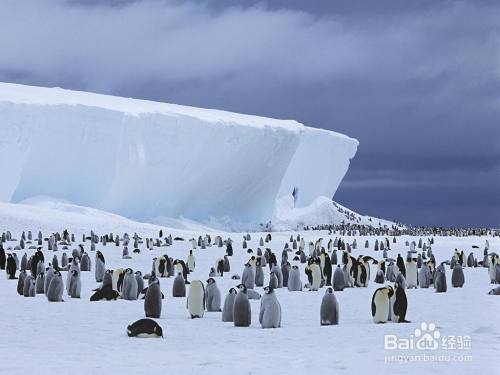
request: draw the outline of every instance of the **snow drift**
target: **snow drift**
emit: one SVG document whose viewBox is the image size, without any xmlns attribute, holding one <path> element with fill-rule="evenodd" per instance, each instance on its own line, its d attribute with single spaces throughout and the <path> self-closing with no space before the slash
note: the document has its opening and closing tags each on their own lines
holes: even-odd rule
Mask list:
<svg viewBox="0 0 500 375">
<path fill-rule="evenodd" d="M 319 196 L 332 197 L 346 172 L 358 145 L 357 140 L 331 131 L 310 128 L 291 120 L 280 120 L 213 110 L 67 90 L 0 83 L 0 168 L 5 176 L 0 187 L 0 201 L 16 203 L 40 195 L 66 200 L 75 204 L 98 208 L 136 219 L 146 220 L 157 217 L 183 217 L 201 221 L 211 218 L 230 218 L 240 222 L 262 222 L 271 219 L 277 199 L 297 191 L 296 206 L 303 207 L 309 205 Z"/>
</svg>

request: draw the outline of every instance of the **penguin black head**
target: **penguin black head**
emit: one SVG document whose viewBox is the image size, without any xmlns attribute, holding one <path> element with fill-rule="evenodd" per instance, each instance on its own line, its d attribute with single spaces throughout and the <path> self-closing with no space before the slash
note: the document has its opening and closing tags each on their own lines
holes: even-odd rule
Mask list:
<svg viewBox="0 0 500 375">
<path fill-rule="evenodd" d="M 329 287 L 326 289 L 326 293 L 331 294 L 333 294 L 333 288 L 331 287 Z"/>
<path fill-rule="evenodd" d="M 272 294 L 274 290 L 275 289 L 270 286 L 268 286 L 264 288 L 264 292 L 267 294 Z"/>
<path fill-rule="evenodd" d="M 78 271 L 77 270 L 73 270 L 72 273 L 73 276 L 78 276 Z"/>
<path fill-rule="evenodd" d="M 133 270 L 131 268 L 127 268 L 125 271 L 126 274 L 133 274 Z"/>
<path fill-rule="evenodd" d="M 247 288 L 244 284 L 240 284 L 237 286 L 240 291 L 246 294 L 247 292 Z"/>
<path fill-rule="evenodd" d="M 229 293 L 231 294 L 235 294 L 233 295 L 237 294 L 237 290 L 234 288 L 230 288 Z"/>
<path fill-rule="evenodd" d="M 211 284 L 215 283 L 215 280 L 212 278 L 210 278 L 206 280 L 207 284 Z"/>
<path fill-rule="evenodd" d="M 154 333 L 159 336 L 162 337 L 163 337 L 163 331 L 161 326 L 157 325 L 154 328 Z"/>
</svg>

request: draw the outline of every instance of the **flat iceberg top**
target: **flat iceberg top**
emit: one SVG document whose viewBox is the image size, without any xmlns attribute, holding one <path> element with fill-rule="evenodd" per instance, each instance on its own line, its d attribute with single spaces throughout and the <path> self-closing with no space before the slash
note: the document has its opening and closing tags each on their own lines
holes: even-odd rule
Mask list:
<svg viewBox="0 0 500 375">
<path fill-rule="evenodd" d="M 208 109 L 172 104 L 139 99 L 128 98 L 59 88 L 50 88 L 24 85 L 0 82 L 0 102 L 8 102 L 18 104 L 49 105 L 79 105 L 100 108 L 137 116 L 144 114 L 161 114 L 171 116 L 190 116 L 206 122 L 226 124 L 233 124 L 257 127 L 274 127 L 285 128 L 290 131 L 300 132 L 304 125 L 294 120 L 283 120 L 212 109 Z"/>
</svg>

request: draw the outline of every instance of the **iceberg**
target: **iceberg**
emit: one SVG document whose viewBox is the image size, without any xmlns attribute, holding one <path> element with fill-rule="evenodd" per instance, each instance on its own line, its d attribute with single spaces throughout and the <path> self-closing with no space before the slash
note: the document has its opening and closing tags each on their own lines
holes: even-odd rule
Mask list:
<svg viewBox="0 0 500 375">
<path fill-rule="evenodd" d="M 46 196 L 144 221 L 160 217 L 183 218 L 201 221 L 226 218 L 243 223 L 259 223 L 271 220 L 278 200 L 295 192 L 296 207 L 308 206 L 320 196 L 332 197 L 345 174 L 358 146 L 358 141 L 336 132 L 312 128 L 292 120 L 281 120 L 249 115 L 77 91 L 4 83 L 0 83 L 0 168 L 3 177 L 0 186 L 0 202 L 18 203 L 37 196 Z"/>
</svg>

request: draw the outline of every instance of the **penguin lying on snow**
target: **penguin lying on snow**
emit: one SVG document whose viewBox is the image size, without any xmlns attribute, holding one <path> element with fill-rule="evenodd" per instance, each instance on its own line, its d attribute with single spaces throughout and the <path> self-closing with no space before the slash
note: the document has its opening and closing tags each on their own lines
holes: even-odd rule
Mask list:
<svg viewBox="0 0 500 375">
<path fill-rule="evenodd" d="M 130 337 L 163 337 L 163 331 L 161 326 L 153 320 L 145 318 L 138 320 L 127 327 L 127 335 Z"/>
</svg>

